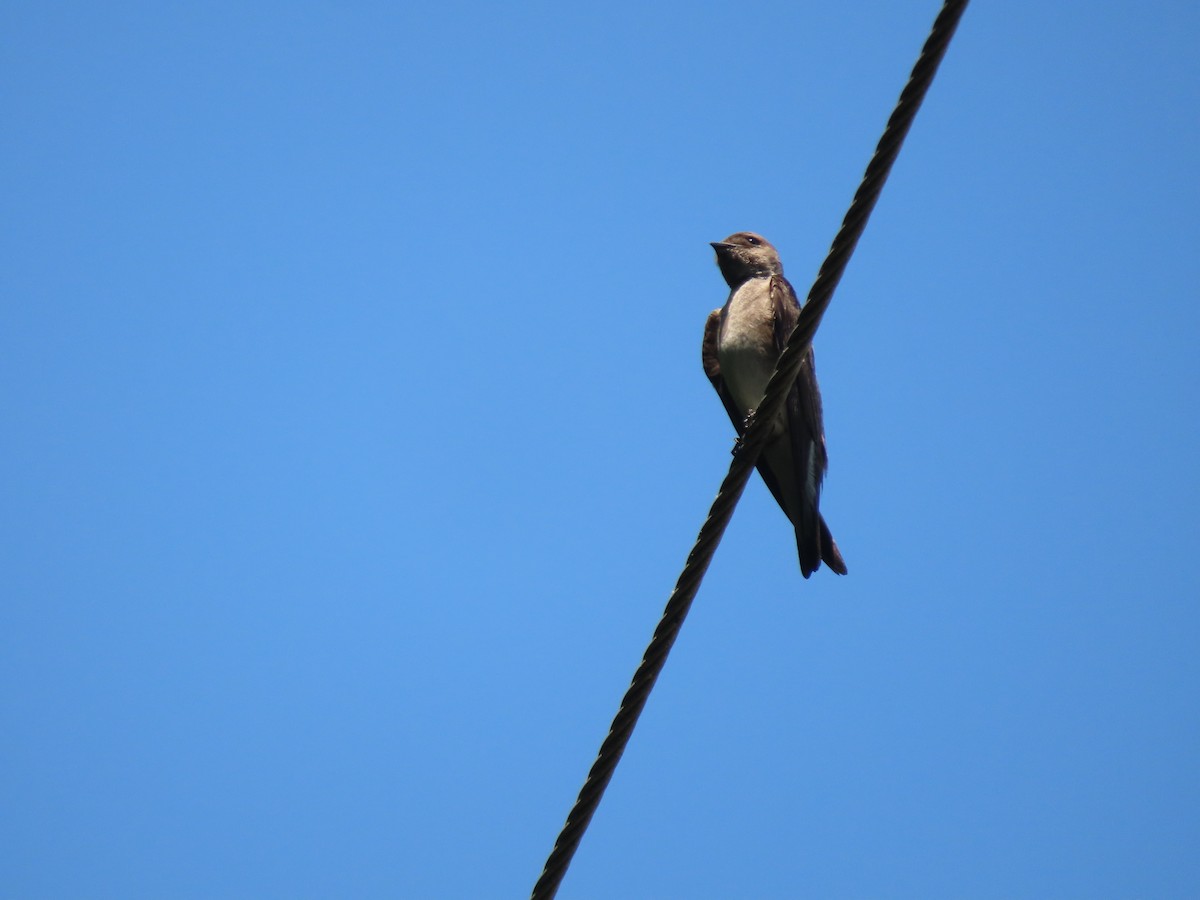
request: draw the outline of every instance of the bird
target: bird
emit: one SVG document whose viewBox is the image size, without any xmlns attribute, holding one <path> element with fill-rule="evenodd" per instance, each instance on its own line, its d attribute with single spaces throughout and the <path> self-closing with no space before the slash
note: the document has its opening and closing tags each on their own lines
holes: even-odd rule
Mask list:
<svg viewBox="0 0 1200 900">
<path fill-rule="evenodd" d="M 730 290 L 726 304 L 707 316 L 701 353 L 704 371 L 718 394 L 739 436 L 745 432 L 747 418 L 760 403 L 779 357 L 797 323 L 801 307 L 794 289 L 784 276 L 781 258 L 775 247 L 759 234 L 743 230 L 712 244 L 719 269 Z M 794 528 L 801 572 L 807 580 L 823 562 L 834 572 L 844 576 L 848 569 L 819 509 L 820 492 L 828 463 L 823 424 L 822 405 L 811 346 L 757 462 L 758 472 Z"/>
</svg>

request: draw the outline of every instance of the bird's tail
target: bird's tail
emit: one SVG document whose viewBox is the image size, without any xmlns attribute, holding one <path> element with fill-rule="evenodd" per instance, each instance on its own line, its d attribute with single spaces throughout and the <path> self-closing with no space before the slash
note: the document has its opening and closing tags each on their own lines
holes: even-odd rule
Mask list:
<svg viewBox="0 0 1200 900">
<path fill-rule="evenodd" d="M 819 568 L 822 561 L 835 573 L 841 575 L 847 574 L 847 567 L 823 517 L 817 513 L 816 542 L 806 534 L 808 530 L 800 527 L 795 528 L 800 565 L 803 577 L 808 578 Z"/>
<path fill-rule="evenodd" d="M 840 551 L 830 532 L 825 520 L 821 516 L 820 521 L 821 549 L 821 557 L 828 567 L 838 575 L 846 575 L 848 570 Z"/>
</svg>

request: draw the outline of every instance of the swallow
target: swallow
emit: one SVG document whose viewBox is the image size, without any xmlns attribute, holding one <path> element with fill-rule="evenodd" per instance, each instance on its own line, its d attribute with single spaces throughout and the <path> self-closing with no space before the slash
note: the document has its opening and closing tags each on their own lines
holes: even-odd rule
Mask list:
<svg viewBox="0 0 1200 900">
<path fill-rule="evenodd" d="M 760 235 L 750 232 L 739 232 L 712 244 L 719 269 L 731 291 L 724 306 L 707 317 L 701 354 L 704 370 L 719 396 L 739 436 L 744 433 L 748 416 L 758 406 L 780 355 L 797 323 L 801 308 L 796 293 L 783 274 L 783 266 L 776 248 Z M 819 510 L 820 493 L 828 462 L 823 426 L 822 406 L 811 346 L 756 466 L 762 478 L 794 528 L 801 572 L 807 580 L 823 561 L 833 572 L 847 574 L 846 564 Z"/>
</svg>

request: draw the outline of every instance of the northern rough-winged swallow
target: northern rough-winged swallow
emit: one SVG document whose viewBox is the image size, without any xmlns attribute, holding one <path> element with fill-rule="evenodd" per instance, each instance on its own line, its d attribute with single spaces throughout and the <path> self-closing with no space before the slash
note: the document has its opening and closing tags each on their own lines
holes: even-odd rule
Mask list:
<svg viewBox="0 0 1200 900">
<path fill-rule="evenodd" d="M 721 273 L 731 289 L 725 307 L 713 311 L 707 319 L 702 349 L 703 365 L 739 435 L 743 433 L 747 415 L 760 403 L 779 356 L 797 322 L 801 308 L 792 285 L 785 279 L 779 253 L 765 238 L 750 232 L 739 232 L 713 245 Z M 820 491 L 827 464 L 821 402 L 811 347 L 757 464 L 758 471 L 794 527 L 802 574 L 807 579 L 824 561 L 835 573 L 846 575 L 847 567 L 819 510 Z"/>
</svg>

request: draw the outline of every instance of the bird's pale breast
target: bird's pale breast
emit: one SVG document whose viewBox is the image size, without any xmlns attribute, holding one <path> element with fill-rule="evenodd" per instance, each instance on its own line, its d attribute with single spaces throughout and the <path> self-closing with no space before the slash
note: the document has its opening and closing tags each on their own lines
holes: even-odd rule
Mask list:
<svg viewBox="0 0 1200 900">
<path fill-rule="evenodd" d="M 744 413 L 759 404 L 777 359 L 773 330 L 773 317 L 768 278 L 755 278 L 744 283 L 736 290 L 729 300 L 718 337 L 718 353 L 722 376 L 734 401 Z"/>
</svg>

